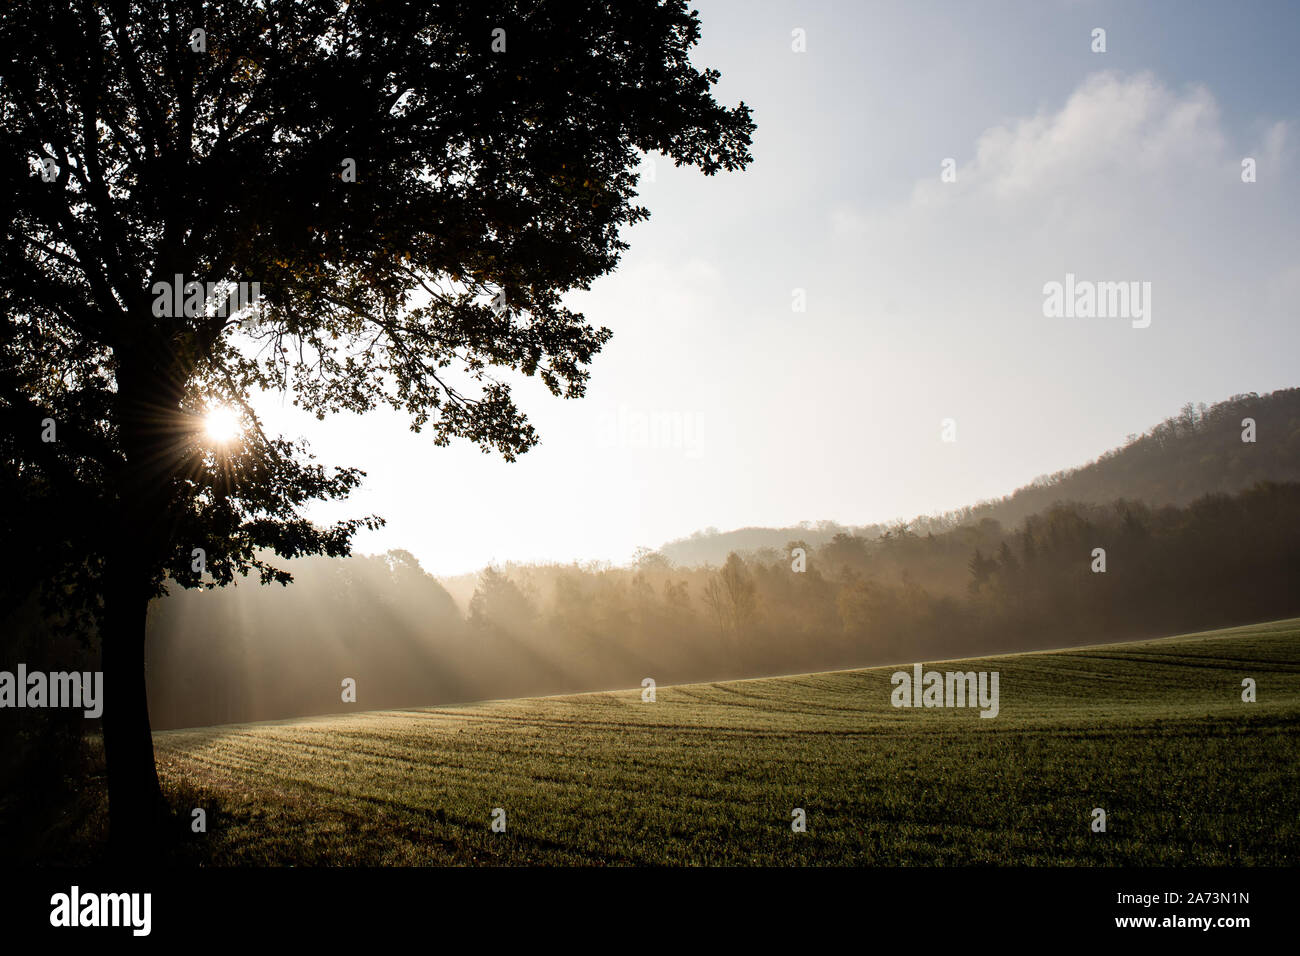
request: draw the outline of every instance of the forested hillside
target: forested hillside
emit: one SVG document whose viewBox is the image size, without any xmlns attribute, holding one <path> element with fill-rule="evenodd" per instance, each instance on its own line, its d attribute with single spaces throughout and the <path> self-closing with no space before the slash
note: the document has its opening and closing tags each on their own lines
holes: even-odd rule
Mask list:
<svg viewBox="0 0 1300 956">
<path fill-rule="evenodd" d="M 484 569 L 464 617 L 441 586 L 407 555 L 299 562 L 289 588 L 240 585 L 224 591 L 179 593 L 159 603 L 150 628 L 151 711 L 159 728 L 380 708 L 637 686 L 647 677 L 665 683 L 832 669 L 1136 638 L 1300 615 L 1300 484 L 1263 484 L 1234 496 L 1208 495 L 1183 508 L 1153 508 L 1137 502 L 1056 505 L 1012 530 L 991 519 L 938 534 L 888 533 L 877 539 L 842 534 L 818 548 L 802 542 L 744 557 L 733 553 L 720 568 L 681 568 L 659 553 L 644 553 L 634 567 L 531 565 Z M 341 681 L 356 680 L 356 703 L 342 701 Z"/>
<path fill-rule="evenodd" d="M 1300 482 L 1300 389 L 1291 388 L 1264 395 L 1239 395 L 1211 406 L 1186 404 L 1179 414 L 1130 439 L 1123 446 L 1081 466 L 1042 477 L 1004 497 L 939 515 L 917 517 L 905 525 L 917 533 L 945 530 L 991 518 L 1011 527 L 1059 502 L 1103 503 L 1123 498 L 1154 505 L 1185 504 L 1204 494 L 1238 492 L 1261 481 Z M 881 524 L 853 527 L 823 521 L 784 528 L 747 528 L 724 532 L 712 529 L 666 544 L 659 550 L 679 564 L 721 563 L 731 551 L 744 552 L 781 546 L 794 537 L 819 545 L 841 532 L 871 538 L 899 525 Z M 1242 441 L 1244 419 L 1255 422 L 1255 442 Z"/>
</svg>

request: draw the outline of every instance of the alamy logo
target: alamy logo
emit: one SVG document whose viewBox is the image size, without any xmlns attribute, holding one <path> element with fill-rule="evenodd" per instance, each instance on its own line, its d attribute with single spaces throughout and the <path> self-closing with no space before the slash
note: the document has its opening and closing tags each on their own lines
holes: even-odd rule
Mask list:
<svg viewBox="0 0 1300 956">
<path fill-rule="evenodd" d="M 894 689 L 890 696 L 893 707 L 981 707 L 980 718 L 995 718 L 999 711 L 999 672 L 953 672 L 923 671 L 921 664 L 915 664 L 911 675 L 905 671 L 896 671 L 891 678 Z"/>
<path fill-rule="evenodd" d="M 661 409 L 651 410 L 635 409 L 620 404 L 616 413 L 603 413 L 598 420 L 598 447 L 665 450 L 679 448 L 687 459 L 699 459 L 703 455 L 704 412 Z"/>
<path fill-rule="evenodd" d="M 1131 318 L 1133 328 L 1147 328 L 1151 322 L 1151 282 L 1103 281 L 1076 280 L 1074 273 L 1066 273 L 1065 282 L 1050 281 L 1043 286 L 1043 316 L 1050 318 Z"/>
<path fill-rule="evenodd" d="M 83 709 L 85 718 L 97 718 L 102 714 L 103 700 L 103 672 L 53 672 L 48 674 L 38 671 L 28 672 L 25 664 L 19 663 L 16 672 L 0 671 L 0 707 L 33 708 L 65 708 Z"/>
<path fill-rule="evenodd" d="M 176 274 L 172 281 L 155 282 L 151 290 L 154 296 L 153 313 L 155 317 L 164 318 L 190 317 L 194 318 L 211 314 L 216 317 L 230 317 L 256 305 L 261 298 L 260 282 L 203 283 L 196 281 L 185 282 L 183 274 Z"/>
<path fill-rule="evenodd" d="M 148 936 L 151 930 L 151 893 L 81 893 L 78 886 L 73 885 L 68 893 L 56 893 L 51 898 L 50 925 L 56 927 L 132 927 L 134 936 Z"/>
</svg>

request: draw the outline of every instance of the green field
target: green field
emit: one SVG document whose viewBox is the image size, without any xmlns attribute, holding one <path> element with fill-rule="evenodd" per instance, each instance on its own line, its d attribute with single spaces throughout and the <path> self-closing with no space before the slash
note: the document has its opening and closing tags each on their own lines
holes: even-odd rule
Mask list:
<svg viewBox="0 0 1300 956">
<path fill-rule="evenodd" d="M 658 688 L 656 703 L 641 702 L 641 689 L 160 733 L 155 738 L 163 783 L 176 807 L 208 807 L 209 833 L 192 837 L 185 858 L 216 864 L 828 864 L 1231 865 L 1300 863 L 1300 619 L 1152 641 L 977 659 L 959 669 L 1000 671 L 1000 715 L 982 720 L 975 709 L 894 709 L 889 702 L 894 667 Z M 1257 703 L 1241 701 L 1243 677 L 1257 680 Z M 1107 833 L 1089 829 L 1095 806 L 1107 811 Z M 806 810 L 807 833 L 791 832 L 791 811 Z M 490 831 L 491 812 L 506 810 L 506 833 Z"/>
</svg>

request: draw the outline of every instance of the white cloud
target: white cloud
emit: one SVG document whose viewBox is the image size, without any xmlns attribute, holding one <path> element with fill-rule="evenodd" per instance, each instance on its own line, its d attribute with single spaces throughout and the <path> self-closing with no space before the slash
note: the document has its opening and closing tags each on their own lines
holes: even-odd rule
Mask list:
<svg viewBox="0 0 1300 956">
<path fill-rule="evenodd" d="M 1295 173 L 1284 122 L 1267 126 L 1254 144 L 1233 143 L 1214 98 L 1203 86 L 1174 91 L 1150 74 L 1099 73 L 1085 79 L 1060 108 L 991 126 L 975 139 L 969 159 L 958 163 L 956 183 L 941 182 L 938 158 L 932 175 L 916 183 L 907 198 L 875 213 L 842 204 L 831 210 L 828 232 L 843 251 L 840 261 L 871 270 L 866 307 L 880 315 L 891 300 L 917 328 L 960 325 L 949 341 L 965 338 L 962 330 L 1013 326 L 1036 338 L 1041 332 L 1041 286 L 1069 271 L 1091 279 L 1153 282 L 1158 312 L 1152 330 L 1177 327 L 1189 335 L 1199 323 L 1222 321 L 1222 310 L 1259 309 L 1296 246 L 1285 191 Z M 1241 184 L 1241 158 L 1257 154 L 1272 183 Z"/>
<path fill-rule="evenodd" d="M 1170 90 L 1149 72 L 1127 77 L 1109 72 L 1089 76 L 1060 109 L 989 128 L 977 139 L 972 160 L 958 164 L 956 183 L 940 183 L 938 177 L 918 183 L 912 199 L 917 206 L 942 205 L 978 198 L 1025 202 L 1082 190 L 1095 200 L 1097 187 L 1109 191 L 1117 184 L 1179 176 L 1191 171 L 1203 174 L 1224 170 L 1230 159 L 1217 105 L 1208 90 L 1196 86 L 1181 95 Z"/>
</svg>

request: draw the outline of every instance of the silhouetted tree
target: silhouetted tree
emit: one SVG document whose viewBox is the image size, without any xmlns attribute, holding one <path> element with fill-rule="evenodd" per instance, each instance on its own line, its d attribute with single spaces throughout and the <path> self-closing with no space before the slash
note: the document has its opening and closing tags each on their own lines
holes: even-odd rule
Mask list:
<svg viewBox="0 0 1300 956">
<path fill-rule="evenodd" d="M 302 516 L 309 501 L 346 495 L 362 475 L 313 465 L 302 446 L 265 435 L 248 400 L 262 390 L 280 390 L 320 416 L 390 405 L 441 444 L 462 436 L 512 459 L 536 443 L 536 435 L 492 365 L 538 376 L 555 395 L 582 396 L 589 363 L 610 334 L 561 304 L 561 296 L 613 270 L 625 245 L 618 233 L 649 214 L 634 201 L 641 152 L 656 150 L 708 174 L 745 167 L 753 124 L 747 107 L 723 108 L 710 95 L 719 74 L 689 64 L 699 22 L 680 0 L 599 2 L 251 3 L 157 0 L 11 0 L 0 21 L 0 216 L 4 250 L 0 260 L 0 414 L 4 451 L 42 509 L 20 531 L 52 540 L 54 590 L 95 615 L 109 692 L 103 721 L 114 837 L 137 837 L 163 810 L 153 757 L 143 671 L 146 608 L 169 578 L 185 586 L 225 583 L 254 569 L 267 581 L 289 578 L 258 555 L 344 554 L 364 518 L 317 529 Z M 245 432 L 224 448 L 202 439 L 201 414 L 216 402 L 238 408 Z M 230 282 L 260 283 L 257 321 L 219 308 L 220 288 Z M 168 315 L 173 290 L 187 296 L 188 307 Z"/>
</svg>

